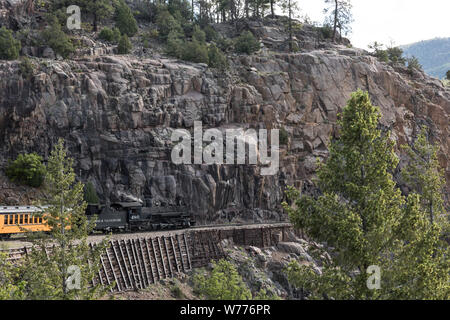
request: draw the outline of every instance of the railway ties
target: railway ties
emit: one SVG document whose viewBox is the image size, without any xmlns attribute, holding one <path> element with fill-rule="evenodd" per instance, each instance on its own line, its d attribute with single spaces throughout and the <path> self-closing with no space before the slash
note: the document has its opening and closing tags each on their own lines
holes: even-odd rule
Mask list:
<svg viewBox="0 0 450 320">
<path fill-rule="evenodd" d="M 164 279 L 175 277 L 177 273 L 190 271 L 192 267 L 187 239 L 185 235 L 171 235 L 159 237 L 137 238 L 122 240 L 113 240 L 109 242 L 107 247 L 100 259 L 100 269 L 94 283 L 110 286 L 112 292 L 119 292 L 131 290 L 141 290 L 146 288 L 152 284 Z"/>
<path fill-rule="evenodd" d="M 245 246 L 249 245 L 263 247 L 276 245 L 280 241 L 286 241 L 286 231 L 291 229 L 291 224 L 277 223 L 270 225 L 247 226 L 207 228 L 192 228 L 188 231 L 158 234 L 147 233 L 136 235 L 130 235 L 126 238 L 112 238 L 108 243 L 99 260 L 100 266 L 97 274 L 91 284 L 109 286 L 111 292 L 120 292 L 132 290 L 142 290 L 155 283 L 168 278 L 176 277 L 178 273 L 184 273 L 194 268 L 207 266 L 213 260 L 218 260 L 226 256 L 221 241 L 227 239 L 236 245 Z M 19 263 L 21 259 L 27 256 L 35 248 L 27 247 L 15 249 L 6 249 L 8 255 L 7 259 L 13 263 Z M 50 257 L 52 250 L 51 246 L 45 249 L 45 253 Z M 96 246 L 93 241 L 90 245 L 93 250 Z M 92 266 L 94 261 L 87 261 Z"/>
</svg>

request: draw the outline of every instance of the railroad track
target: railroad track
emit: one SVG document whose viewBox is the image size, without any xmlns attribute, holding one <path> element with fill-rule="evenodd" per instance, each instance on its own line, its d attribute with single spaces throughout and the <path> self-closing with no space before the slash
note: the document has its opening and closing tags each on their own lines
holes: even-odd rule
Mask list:
<svg viewBox="0 0 450 320">
<path fill-rule="evenodd" d="M 124 239 L 114 238 L 109 240 L 106 248 L 100 258 L 100 270 L 93 280 L 92 285 L 100 284 L 104 286 L 109 286 L 111 292 L 119 292 L 143 289 L 164 279 L 175 277 L 181 273 L 185 273 L 195 268 L 205 266 L 212 260 L 217 260 L 226 256 L 220 240 L 231 238 L 237 244 L 258 246 L 262 247 L 271 246 L 283 240 L 284 235 L 276 241 L 274 235 L 291 228 L 290 223 L 259 223 L 251 224 L 239 223 L 208 226 L 198 226 L 188 229 L 180 230 L 180 233 L 158 233 L 152 232 L 140 233 L 131 233 L 132 237 Z M 8 260 L 15 263 L 30 253 L 31 247 L 26 245 L 20 248 L 8 250 Z M 92 240 L 90 244 L 92 249 L 99 243 Z M 46 254 L 51 255 L 52 246 L 46 249 Z"/>
<path fill-rule="evenodd" d="M 197 226 L 192 226 L 188 228 L 184 229 L 171 229 L 159 230 L 145 231 L 145 230 L 129 232 L 121 232 L 111 233 L 113 237 L 114 235 L 122 236 L 144 234 L 164 233 L 165 232 L 169 233 L 172 232 L 180 232 L 192 230 L 215 229 L 229 227 L 244 227 L 253 226 L 257 227 L 263 225 L 274 226 L 281 225 L 279 226 L 287 225 L 291 224 L 287 222 L 259 222 L 257 223 L 244 223 L 222 224 L 205 225 Z M 0 240 L 0 243 L 4 243 L 22 241 L 27 242 L 28 238 L 25 236 L 18 236 L 18 237 Z M 109 235 L 107 234 L 98 233 L 96 234 L 92 234 L 88 237 L 101 237 Z"/>
</svg>

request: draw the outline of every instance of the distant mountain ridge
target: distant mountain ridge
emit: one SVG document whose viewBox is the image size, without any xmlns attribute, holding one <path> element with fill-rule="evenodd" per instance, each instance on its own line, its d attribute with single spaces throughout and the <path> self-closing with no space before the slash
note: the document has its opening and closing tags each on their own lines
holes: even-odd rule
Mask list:
<svg viewBox="0 0 450 320">
<path fill-rule="evenodd" d="M 444 78 L 447 71 L 450 70 L 450 37 L 448 38 L 436 38 L 429 40 L 422 41 L 402 46 L 401 47 L 404 51 L 404 56 L 409 57 L 414 56 L 418 58 L 423 67 L 425 72 L 430 75 L 440 79 Z"/>
</svg>

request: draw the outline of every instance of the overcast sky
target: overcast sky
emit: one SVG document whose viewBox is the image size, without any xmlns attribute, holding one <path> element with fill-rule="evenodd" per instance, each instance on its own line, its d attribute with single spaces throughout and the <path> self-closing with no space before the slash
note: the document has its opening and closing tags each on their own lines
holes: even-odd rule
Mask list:
<svg viewBox="0 0 450 320">
<path fill-rule="evenodd" d="M 427 40 L 437 37 L 450 37 L 450 0 L 352 0 L 354 21 L 353 24 L 353 32 L 348 36 L 355 47 L 367 49 L 367 44 L 377 41 L 386 44 L 390 44 L 392 40 L 395 45 L 402 45 L 423 40 Z M 322 23 L 324 19 L 323 10 L 325 6 L 324 0 L 297 0 L 302 15 L 306 14 L 314 21 Z"/>
</svg>

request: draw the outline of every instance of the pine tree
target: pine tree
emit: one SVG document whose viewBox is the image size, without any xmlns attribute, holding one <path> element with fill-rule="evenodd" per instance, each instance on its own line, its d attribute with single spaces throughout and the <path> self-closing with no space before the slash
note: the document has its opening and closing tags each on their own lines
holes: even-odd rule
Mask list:
<svg viewBox="0 0 450 320">
<path fill-rule="evenodd" d="M 401 147 L 406 150 L 409 160 L 407 164 L 402 170 L 402 177 L 409 188 L 408 203 L 399 232 L 403 237 L 403 246 L 398 255 L 397 262 L 394 266 L 393 281 L 399 284 L 390 293 L 390 298 L 401 299 L 450 299 L 450 246 L 445 237 L 449 235 L 450 230 L 449 215 L 445 208 L 443 198 L 445 183 L 444 174 L 437 157 L 439 146 L 430 144 L 427 139 L 427 128 L 423 127 L 413 146 L 406 145 Z M 412 226 L 405 229 L 404 226 Z"/>
<path fill-rule="evenodd" d="M 118 45 L 118 53 L 121 54 L 127 54 L 131 51 L 132 47 L 132 43 L 131 42 L 126 34 L 124 34 L 120 39 Z"/>
<path fill-rule="evenodd" d="M 352 9 L 352 5 L 350 0 L 325 0 L 325 3 L 331 5 L 323 11 L 325 14 L 329 13 L 329 15 L 326 19 L 325 23 L 333 26 L 333 41 L 336 42 L 337 29 L 339 29 L 341 38 L 343 32 L 349 32 L 351 29 L 350 25 L 353 20 L 351 11 Z"/>
<path fill-rule="evenodd" d="M 7 254 L 0 251 L 0 300 L 20 300 L 26 298 L 24 287 L 25 289 L 25 282 L 23 281 L 17 282 L 17 270 L 7 259 Z"/>
<path fill-rule="evenodd" d="M 389 138 L 389 134 L 383 135 L 377 127 L 380 116 L 378 108 L 371 105 L 368 94 L 358 90 L 352 96 L 344 110 L 338 123 L 341 128 L 341 135 L 339 139 L 332 142 L 329 149 L 329 157 L 325 163 L 321 165 L 318 174 L 318 186 L 322 193 L 319 197 L 302 196 L 296 199 L 297 209 L 288 208 L 292 221 L 296 226 L 305 230 L 306 234 L 321 242 L 325 241 L 330 246 L 336 248 L 334 260 L 324 266 L 324 276 L 314 279 L 323 285 L 314 288 L 316 298 L 329 293 L 329 282 L 334 281 L 340 290 L 334 291 L 334 298 L 370 298 L 377 292 L 366 287 L 366 271 L 369 266 L 381 264 L 387 248 L 392 245 L 393 231 L 397 224 L 404 201 L 390 174 L 397 165 L 398 159 L 394 152 L 394 145 Z M 313 278 L 314 272 L 306 271 L 303 274 L 307 285 Z M 290 198 L 298 194 L 291 189 Z"/>
<path fill-rule="evenodd" d="M 252 296 L 250 291 L 246 286 L 238 272 L 233 264 L 223 259 L 222 259 L 217 262 L 212 261 L 213 268 L 211 274 L 208 276 L 198 274 L 194 276 L 194 283 L 196 292 L 210 300 L 246 300 L 251 299 Z"/>
<path fill-rule="evenodd" d="M 4 28 L 6 27 L 1 27 L 0 30 L 0 59 L 11 60 L 18 59 L 21 48 L 21 43 L 13 37 L 13 34 L 11 30 Z"/>
<path fill-rule="evenodd" d="M 309 267 L 291 263 L 286 271 L 291 283 L 310 292 L 312 298 L 357 299 L 390 299 L 409 298 L 430 299 L 449 296 L 449 281 L 448 244 L 440 240 L 442 225 L 429 223 L 427 208 L 431 199 L 424 190 L 438 190 L 441 185 L 436 179 L 418 181 L 417 171 L 407 167 L 405 175 L 418 182 L 421 194 L 412 192 L 406 200 L 393 180 L 392 174 L 399 161 L 394 152 L 394 142 L 378 128 L 380 115 L 377 107 L 371 105 L 368 94 L 359 90 L 352 95 L 338 122 L 341 128 L 340 138 L 331 142 L 329 158 L 319 166 L 317 184 L 322 194 L 315 197 L 300 194 L 291 187 L 287 195 L 296 203 L 291 207 L 284 203 L 292 222 L 314 240 L 326 243 L 333 256 L 331 260 L 323 259 L 323 267 L 320 273 Z M 369 289 L 367 283 L 369 266 L 378 266 L 382 273 L 380 289 Z M 438 163 L 431 161 L 428 174 L 436 172 Z M 425 162 L 420 165 L 413 163 L 411 167 L 425 169 Z M 429 147 L 417 148 L 431 151 Z M 431 154 L 426 161 L 434 158 Z"/>
<path fill-rule="evenodd" d="M 137 33 L 138 29 L 137 21 L 135 19 L 130 9 L 126 3 L 122 0 L 120 0 L 119 4 L 116 10 L 116 16 L 115 20 L 116 22 L 116 26 L 122 34 L 125 34 L 130 37 L 134 36 Z"/>
<path fill-rule="evenodd" d="M 427 128 L 423 127 L 414 144 L 413 147 L 406 145 L 402 148 L 406 150 L 410 162 L 402 169 L 402 176 L 406 183 L 411 189 L 414 192 L 421 195 L 421 209 L 428 213 L 430 222 L 432 225 L 437 219 L 440 224 L 443 218 L 446 214 L 444 204 L 444 200 L 442 196 L 445 184 L 444 174 L 438 160 L 437 153 L 440 147 L 430 144 L 427 139 Z"/>
<path fill-rule="evenodd" d="M 91 286 L 92 280 L 98 272 L 100 255 L 106 246 L 106 239 L 100 243 L 91 250 L 88 241 L 88 236 L 95 226 L 95 219 L 88 220 L 85 211 L 87 205 L 83 200 L 83 184 L 75 182 L 75 174 L 73 168 L 73 160 L 67 156 L 62 139 L 58 143 L 53 149 L 49 158 L 45 180 L 46 198 L 42 200 L 48 206 L 41 215 L 51 230 L 48 234 L 30 235 L 30 239 L 33 244 L 33 249 L 21 266 L 22 280 L 26 282 L 27 299 L 92 299 L 103 296 L 106 290 L 99 285 Z M 80 288 L 71 288 L 70 277 L 76 270 L 80 271 Z"/>
<path fill-rule="evenodd" d="M 282 0 L 280 4 L 283 13 L 287 13 L 288 15 L 288 23 L 289 45 L 289 50 L 290 52 L 294 51 L 293 34 L 293 20 L 296 16 L 296 12 L 300 10 L 295 0 Z"/>
<path fill-rule="evenodd" d="M 86 0 L 85 5 L 87 11 L 91 13 L 93 18 L 92 17 L 92 22 L 94 29 L 94 31 L 97 31 L 99 22 L 111 17 L 114 14 L 115 10 L 113 5 L 113 1 L 109 0 Z"/>
</svg>

